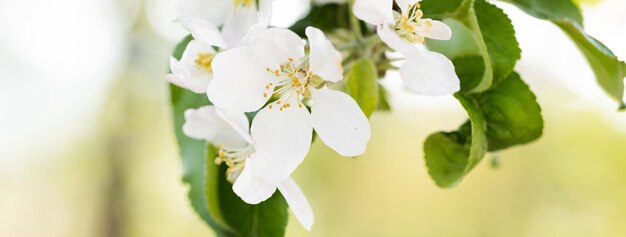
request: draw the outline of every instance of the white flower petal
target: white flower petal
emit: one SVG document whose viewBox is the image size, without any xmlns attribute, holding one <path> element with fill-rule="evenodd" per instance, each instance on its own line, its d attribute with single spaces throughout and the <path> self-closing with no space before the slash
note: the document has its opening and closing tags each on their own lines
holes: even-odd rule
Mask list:
<svg viewBox="0 0 626 237">
<path fill-rule="evenodd" d="M 245 146 L 249 143 L 219 115 L 218 115 L 214 106 L 205 106 L 197 109 L 190 109 L 185 112 L 185 122 L 182 129 L 183 129 L 184 134 L 192 138 L 202 140 L 206 140 L 216 145 L 219 145 L 233 147 L 240 147 Z"/>
<path fill-rule="evenodd" d="M 253 156 L 247 159 L 246 163 L 242 172 L 237 179 L 233 185 L 233 191 L 245 202 L 249 204 L 257 204 L 270 198 L 277 188 L 277 186 L 268 183 L 253 174 L 254 166 L 256 166 L 256 158 L 254 154 Z"/>
<path fill-rule="evenodd" d="M 252 45 L 256 56 L 260 58 L 267 64 L 282 64 L 288 62 L 289 57 L 297 61 L 305 55 L 304 49 L 305 43 L 299 36 L 290 30 L 279 28 L 271 28 L 261 32 Z"/>
<path fill-rule="evenodd" d="M 252 8 L 241 8 L 237 10 L 234 16 L 229 19 L 224 25 L 222 29 L 222 32 L 224 39 L 230 48 L 238 47 L 238 46 L 242 45 L 242 41 L 253 25 L 257 23 L 258 17 L 256 9 Z"/>
<path fill-rule="evenodd" d="M 186 69 L 190 73 L 191 80 L 195 80 L 205 78 L 211 79 L 213 77 L 212 73 L 211 73 L 204 68 L 200 67 L 196 64 L 196 61 L 200 55 L 205 54 L 210 54 L 215 55 L 217 53 L 211 45 L 205 44 L 199 41 L 195 40 L 191 40 L 187 46 L 183 54 L 180 62 L 184 64 Z M 206 92 L 208 84 L 205 84 L 202 90 Z"/>
<path fill-rule="evenodd" d="M 179 7 L 179 15 L 177 19 L 182 22 L 183 21 L 191 19 L 198 19 L 205 20 L 215 25 L 220 26 L 233 14 L 234 8 L 232 0 L 181 0 Z"/>
<path fill-rule="evenodd" d="M 237 112 L 248 112 L 255 111 L 262 107 L 268 100 L 274 88 L 272 87 L 266 90 L 266 85 L 276 79 L 275 75 L 266 71 L 266 67 L 253 53 L 251 47 L 242 47 L 228 50 L 217 55 L 213 61 L 213 66 L 214 78 L 209 86 L 208 93 L 209 99 L 218 107 Z M 265 92 L 267 97 L 263 96 Z"/>
<path fill-rule="evenodd" d="M 314 214 L 310 205 L 306 197 L 300 188 L 291 177 L 281 183 L 278 187 L 279 190 L 285 199 L 294 215 L 305 229 L 310 232 L 314 222 Z"/>
<path fill-rule="evenodd" d="M 434 96 L 449 95 L 454 93 L 460 90 L 460 81 L 457 75 L 456 75 L 454 66 L 450 60 L 443 55 L 438 53 L 427 51 L 417 51 L 412 55 L 407 55 L 408 59 L 400 68 L 400 75 L 406 86 L 411 90 L 419 94 Z"/>
<path fill-rule="evenodd" d="M 312 137 L 312 128 L 310 114 L 304 107 L 300 108 L 296 105 L 281 111 L 274 103 L 273 109 L 265 108 L 258 113 L 252 123 L 251 132 L 252 137 L 255 144 L 256 152 L 257 165 L 254 166 L 254 174 L 264 179 L 269 183 L 277 185 L 291 175 L 291 174 L 304 159 L 310 148 Z"/>
<path fill-rule="evenodd" d="M 343 75 L 342 56 L 340 52 L 336 50 L 330 41 L 326 37 L 322 31 L 314 27 L 306 27 L 306 34 L 309 40 L 310 46 L 310 52 L 309 56 L 310 62 L 310 70 L 315 74 L 328 81 L 335 82 L 343 79 Z"/>
<path fill-rule="evenodd" d="M 195 40 L 197 40 L 205 44 L 216 46 L 222 48 L 229 48 L 221 33 L 219 29 L 213 24 L 209 22 L 204 20 L 192 19 L 181 21 L 182 26 L 188 30 L 189 30 Z"/>
<path fill-rule="evenodd" d="M 247 117 L 244 113 L 240 113 L 226 110 L 217 108 L 216 109 L 217 114 L 222 118 L 237 132 L 250 144 L 253 144 L 250 134 L 249 129 L 249 125 L 250 127 L 249 121 Z"/>
<path fill-rule="evenodd" d="M 260 24 L 266 28 L 270 25 L 272 14 L 272 9 L 273 5 L 272 0 L 260 0 L 259 3 L 259 24 Z"/>
<path fill-rule="evenodd" d="M 202 42 L 195 40 L 191 40 L 185 49 L 181 58 L 181 62 L 187 65 L 188 66 L 196 66 L 195 61 L 197 58 L 199 54 L 216 54 L 216 52 L 211 45 L 202 43 Z"/>
<path fill-rule="evenodd" d="M 437 40 L 450 40 L 451 36 L 452 36 L 452 32 L 451 28 L 444 23 L 440 21 L 433 20 L 432 23 L 432 27 L 428 33 L 427 31 L 426 37 L 429 38 Z"/>
<path fill-rule="evenodd" d="M 195 93 L 201 94 L 206 92 L 209 84 L 211 80 L 211 75 L 207 73 L 206 74 L 196 73 L 192 73 L 188 66 L 172 57 L 170 59 L 170 69 L 172 73 L 165 76 L 166 80 L 171 83 L 180 87 L 190 90 Z"/>
<path fill-rule="evenodd" d="M 414 53 L 417 49 L 415 45 L 412 44 L 408 41 L 402 38 L 392 29 L 388 26 L 381 26 L 383 27 L 378 27 L 377 32 L 383 42 L 388 45 L 392 49 L 405 55 Z"/>
<path fill-rule="evenodd" d="M 353 11 L 355 16 L 360 19 L 370 24 L 375 25 L 385 24 L 394 22 L 394 20 L 392 8 L 393 4 L 393 0 L 355 0 L 353 7 Z"/>
<path fill-rule="evenodd" d="M 311 110 L 312 122 L 315 130 L 323 142 L 343 156 L 349 157 L 362 155 L 364 153 L 371 134 L 371 129 L 367 118 L 352 97 L 342 92 L 330 90 L 326 87 L 321 89 L 311 89 L 312 96 L 314 104 Z"/>
</svg>

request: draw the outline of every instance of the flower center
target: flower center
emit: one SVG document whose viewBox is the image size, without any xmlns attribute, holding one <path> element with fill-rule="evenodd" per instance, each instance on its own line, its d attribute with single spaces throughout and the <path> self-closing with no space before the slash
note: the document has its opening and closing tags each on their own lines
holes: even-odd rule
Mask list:
<svg viewBox="0 0 626 237">
<path fill-rule="evenodd" d="M 233 0 L 233 1 L 235 8 L 236 9 L 240 7 L 244 7 L 250 9 L 248 8 L 252 7 L 255 0 Z"/>
<path fill-rule="evenodd" d="M 425 41 L 425 36 L 430 33 L 433 25 L 432 19 L 422 19 L 424 13 L 420 9 L 420 3 L 414 4 L 409 6 L 408 13 L 404 13 L 404 14 L 394 11 L 394 16 L 396 23 L 392 27 L 397 33 L 400 37 L 405 39 L 412 43 L 418 43 L 423 44 Z"/>
<path fill-rule="evenodd" d="M 309 70 L 309 63 L 307 58 L 303 58 L 299 62 L 295 62 L 293 58 L 289 58 L 287 63 L 280 65 L 278 69 L 265 68 L 266 70 L 276 76 L 278 79 L 275 84 L 272 82 L 266 85 L 266 91 L 262 96 L 267 97 L 272 94 L 279 99 L 273 103 L 269 105 L 269 109 L 273 109 L 275 105 L 282 111 L 291 107 L 292 106 L 290 102 L 295 101 L 300 109 L 302 106 L 302 99 L 310 94 L 309 86 L 317 87 L 324 81 Z M 273 87 L 275 88 L 273 92 L 268 91 Z"/>
<path fill-rule="evenodd" d="M 216 54 L 205 53 L 202 53 L 198 54 L 194 62 L 198 68 L 202 69 L 208 72 L 208 73 L 212 73 L 212 62 L 216 55 Z"/>
<path fill-rule="evenodd" d="M 251 156 L 255 152 L 254 148 L 250 143 L 244 147 L 233 147 L 217 146 L 218 150 L 218 155 L 215 160 L 215 163 L 218 165 L 225 163 L 228 167 L 226 177 L 229 182 L 234 183 L 239 176 L 243 170 L 245 163 L 246 159 Z"/>
</svg>

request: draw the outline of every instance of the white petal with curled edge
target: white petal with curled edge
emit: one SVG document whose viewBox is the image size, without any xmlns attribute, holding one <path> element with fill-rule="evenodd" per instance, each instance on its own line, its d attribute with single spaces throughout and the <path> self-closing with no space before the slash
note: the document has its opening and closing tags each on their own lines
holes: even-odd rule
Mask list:
<svg viewBox="0 0 626 237">
<path fill-rule="evenodd" d="M 258 15 L 255 8 L 241 8 L 237 10 L 234 16 L 229 19 L 224 25 L 222 29 L 222 34 L 226 42 L 230 48 L 241 46 L 245 36 L 250 30 L 253 25 L 257 24 L 258 19 Z"/>
<path fill-rule="evenodd" d="M 312 122 L 316 132 L 324 143 L 342 155 L 350 157 L 362 155 L 365 151 L 371 135 L 371 130 L 369 122 L 367 118 L 353 98 L 342 92 L 330 90 L 325 87 L 321 89 L 310 89 L 314 104 L 311 110 Z"/>
<path fill-rule="evenodd" d="M 189 109 L 185 111 L 185 122 L 182 129 L 184 134 L 192 138 L 202 140 L 206 140 L 216 145 L 219 145 L 231 147 L 241 147 L 245 146 L 249 143 L 219 115 L 218 115 L 214 106 L 206 106 L 196 109 Z"/>
<path fill-rule="evenodd" d="M 189 67 L 181 62 L 172 57 L 170 59 L 170 69 L 172 73 L 165 76 L 166 80 L 171 83 L 180 87 L 190 90 L 195 93 L 201 94 L 206 92 L 209 84 L 211 80 L 210 74 L 203 75 L 190 72 Z"/>
<path fill-rule="evenodd" d="M 399 36 L 394 30 L 387 26 L 381 26 L 383 27 L 378 27 L 377 32 L 383 42 L 388 45 L 392 49 L 405 55 L 412 54 L 416 50 L 418 50 L 415 45 L 404 39 Z"/>
<path fill-rule="evenodd" d="M 279 190 L 285 199 L 294 215 L 305 229 L 310 232 L 314 222 L 314 214 L 310 205 L 306 197 L 303 192 L 293 179 L 290 177 L 281 183 L 278 187 Z"/>
<path fill-rule="evenodd" d="M 213 61 L 213 70 L 214 78 L 209 86 L 208 93 L 209 99 L 218 107 L 237 112 L 250 112 L 255 111 L 262 107 L 267 101 L 273 92 L 273 87 L 265 88 L 268 84 L 276 79 L 275 75 L 266 71 L 266 67 L 258 58 L 254 56 L 252 49 L 246 46 L 225 51 L 217 55 Z"/>
<path fill-rule="evenodd" d="M 402 12 L 403 13 L 407 14 L 408 13 L 407 11 L 409 7 L 410 6 L 415 4 L 416 3 L 420 2 L 422 0 L 395 0 L 397 4 L 400 8 Z"/>
<path fill-rule="evenodd" d="M 335 82 L 343 79 L 343 75 L 342 56 L 340 52 L 336 50 L 330 41 L 326 37 L 322 31 L 314 27 L 306 27 L 306 34 L 309 40 L 310 46 L 310 70 L 315 74 L 328 81 Z"/>
<path fill-rule="evenodd" d="M 209 22 L 204 20 L 194 19 L 187 19 L 189 20 L 180 21 L 183 27 L 190 31 L 194 39 L 206 44 L 223 48 L 229 48 L 221 33 L 219 29 L 213 24 Z"/>
<path fill-rule="evenodd" d="M 417 50 L 415 54 L 407 56 L 409 58 L 401 67 L 399 71 L 402 79 L 407 88 L 419 94 L 434 96 L 450 95 L 460 90 L 460 81 L 457 75 L 456 75 L 454 66 L 450 60 L 443 55 L 435 52 L 425 51 L 421 51 Z"/>
<path fill-rule="evenodd" d="M 266 182 L 262 179 L 254 175 L 253 170 L 257 163 L 255 155 L 247 159 L 246 163 L 242 172 L 237 179 L 233 185 L 233 191 L 245 202 L 249 204 L 257 204 L 270 198 L 277 188 L 277 186 L 270 184 Z"/>
<path fill-rule="evenodd" d="M 353 7 L 353 11 L 355 16 L 360 19 L 370 24 L 375 25 L 385 24 L 394 22 L 394 20 L 392 8 L 393 4 L 393 0 L 355 0 Z"/>
<path fill-rule="evenodd" d="M 312 128 L 310 115 L 305 107 L 299 108 L 297 104 L 292 104 L 292 107 L 281 111 L 275 103 L 273 103 L 273 108 L 266 107 L 258 113 L 252 123 L 251 132 L 252 137 L 255 144 L 256 152 L 257 165 L 254 166 L 254 174 L 264 179 L 269 183 L 277 185 L 286 179 L 297 167 L 304 159 L 310 148 L 312 137 Z"/>
<path fill-rule="evenodd" d="M 440 40 L 449 40 L 452 36 L 452 32 L 451 28 L 444 23 L 440 21 L 433 20 L 432 23 L 432 27 L 428 33 L 427 31 L 426 37 L 431 39 Z"/>
<path fill-rule="evenodd" d="M 305 55 L 304 49 L 305 43 L 300 37 L 291 30 L 279 28 L 269 28 L 271 29 L 263 30 L 252 44 L 255 55 L 263 60 L 267 64 L 282 64 L 288 62 L 289 58 L 296 60 L 298 60 Z"/>
<path fill-rule="evenodd" d="M 179 7 L 179 15 L 177 20 L 182 22 L 182 21 L 190 19 L 200 19 L 205 20 L 215 25 L 220 26 L 233 14 L 234 10 L 234 6 L 232 0 L 181 0 Z"/>
<path fill-rule="evenodd" d="M 226 110 L 217 108 L 216 109 L 217 114 L 222 118 L 237 132 L 250 144 L 253 144 L 250 134 L 249 129 L 249 121 L 247 117 L 244 113 L 240 113 Z"/>
</svg>

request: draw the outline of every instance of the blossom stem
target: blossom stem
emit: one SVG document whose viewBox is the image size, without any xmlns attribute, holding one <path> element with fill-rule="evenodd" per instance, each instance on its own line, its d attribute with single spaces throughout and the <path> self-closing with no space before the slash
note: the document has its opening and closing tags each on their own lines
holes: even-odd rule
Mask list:
<svg viewBox="0 0 626 237">
<path fill-rule="evenodd" d="M 357 41 L 353 41 L 342 44 L 337 45 L 337 49 L 341 51 L 351 50 L 363 47 L 370 47 L 378 43 L 382 42 L 380 38 L 377 34 L 373 34 L 363 39 L 361 42 Z"/>
<path fill-rule="evenodd" d="M 357 40 L 362 41 L 363 39 L 363 33 L 362 33 L 360 21 L 358 20 L 352 11 L 350 11 L 350 20 L 351 28 L 357 39 Z M 349 0 L 349 9 L 352 9 L 354 4 L 354 1 L 356 0 Z"/>
</svg>

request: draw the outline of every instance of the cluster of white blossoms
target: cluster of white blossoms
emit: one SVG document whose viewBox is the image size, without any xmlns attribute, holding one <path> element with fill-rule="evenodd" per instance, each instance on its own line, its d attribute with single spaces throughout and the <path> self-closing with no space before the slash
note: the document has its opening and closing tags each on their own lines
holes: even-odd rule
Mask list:
<svg viewBox="0 0 626 237">
<path fill-rule="evenodd" d="M 393 0 L 355 0 L 353 8 L 354 15 L 365 22 L 376 26 L 377 32 L 381 39 L 391 48 L 407 57 L 406 62 L 400 67 L 400 75 L 407 88 L 419 94 L 435 96 L 452 94 L 460 90 L 460 81 L 455 72 L 454 66 L 450 60 L 443 55 L 435 52 L 421 50 L 415 45 L 424 43 L 425 38 L 440 40 L 449 40 L 452 35 L 451 29 L 442 22 L 430 19 L 423 19 L 423 13 L 420 9 L 420 0 L 395 0 L 402 12 L 393 11 Z"/>
<path fill-rule="evenodd" d="M 171 57 L 170 65 L 171 73 L 165 77 L 170 82 L 199 94 L 206 94 L 213 105 L 186 111 L 183 131 L 189 137 L 208 141 L 218 148 L 216 163 L 229 166 L 226 179 L 233 184 L 233 191 L 248 204 L 257 204 L 269 198 L 277 189 L 282 193 L 294 214 L 306 229 L 310 229 L 314 219 L 311 208 L 303 193 L 290 176 L 304 159 L 310 148 L 314 129 L 322 141 L 343 156 L 350 157 L 362 155 L 365 151 L 371 132 L 368 120 L 355 101 L 346 93 L 330 89 L 329 85 L 343 80 L 342 56 L 321 30 L 311 27 L 306 29 L 307 41 L 288 29 L 270 27 L 272 0 L 242 0 L 181 0 L 178 22 L 193 35 L 180 60 Z M 433 95 L 451 94 L 459 90 L 459 81 L 449 60 L 440 54 L 420 50 L 413 45 L 423 43 L 425 38 L 450 39 L 450 29 L 443 23 L 429 19 L 423 19 L 418 1 L 396 0 L 403 12 L 393 12 L 393 0 L 356 0 L 353 13 L 361 19 L 376 26 L 381 39 L 393 49 L 406 55 L 407 60 L 399 70 L 407 87 L 418 93 Z M 251 124 L 246 116 L 246 112 L 257 112 Z M 317 3 L 342 2 L 342 0 L 318 0 Z"/>
</svg>

